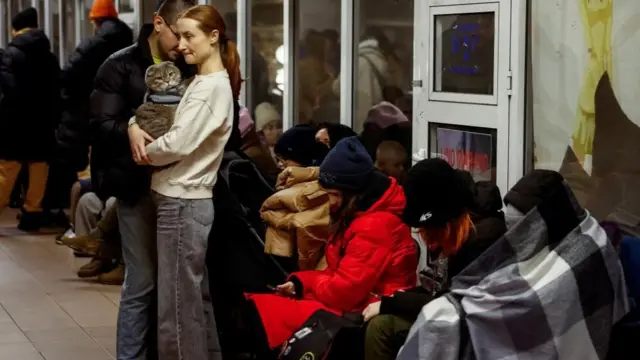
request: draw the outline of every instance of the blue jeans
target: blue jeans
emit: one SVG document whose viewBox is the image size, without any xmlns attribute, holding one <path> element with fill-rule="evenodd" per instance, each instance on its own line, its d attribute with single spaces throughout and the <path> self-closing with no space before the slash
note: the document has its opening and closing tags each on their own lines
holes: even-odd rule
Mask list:
<svg viewBox="0 0 640 360">
<path fill-rule="evenodd" d="M 158 344 L 159 360 L 205 360 L 222 359 L 209 288 L 206 264 L 206 256 L 209 236 L 214 218 L 213 199 L 187 199 L 171 198 L 154 192 L 153 197 L 156 205 L 157 219 L 158 283 Z"/>
<path fill-rule="evenodd" d="M 155 291 L 156 283 L 157 256 L 156 249 L 156 218 L 155 207 L 149 194 L 134 204 L 118 201 L 118 223 L 122 241 L 122 247 L 123 259 L 126 269 L 118 315 L 117 338 L 117 360 L 147 360 L 155 357 L 156 311 L 157 296 Z"/>
</svg>

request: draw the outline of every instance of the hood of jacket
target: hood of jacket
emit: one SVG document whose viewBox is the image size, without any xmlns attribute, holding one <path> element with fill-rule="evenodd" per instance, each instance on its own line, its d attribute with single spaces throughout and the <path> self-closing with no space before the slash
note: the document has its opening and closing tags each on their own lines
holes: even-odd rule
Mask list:
<svg viewBox="0 0 640 360">
<path fill-rule="evenodd" d="M 317 180 L 319 175 L 319 167 L 288 167 L 279 174 L 276 184 L 276 190 L 282 190 L 288 188 L 301 183 L 305 183 L 310 181 Z"/>
<path fill-rule="evenodd" d="M 31 29 L 14 37 L 8 46 L 12 46 L 23 52 L 27 57 L 32 56 L 36 56 L 40 54 L 49 54 L 51 51 L 51 43 L 45 32 L 40 29 Z"/>
<path fill-rule="evenodd" d="M 265 241 L 265 253 L 286 257 L 291 257 L 297 252 L 300 269 L 307 270 L 315 268 L 322 257 L 324 248 L 329 235 L 330 215 L 329 197 L 327 192 L 322 188 L 317 180 L 319 171 L 317 167 L 304 168 L 300 167 L 289 167 L 279 175 L 276 188 L 279 190 L 264 202 L 261 209 L 261 215 L 267 226 Z"/>
<path fill-rule="evenodd" d="M 116 18 L 109 18 L 103 20 L 101 24 L 96 31 L 95 35 L 102 38 L 110 40 L 113 38 L 121 38 L 130 42 L 133 40 L 133 32 L 131 28 L 125 23 L 121 20 Z"/>
<path fill-rule="evenodd" d="M 387 212 L 397 216 L 401 216 L 405 206 L 406 200 L 403 188 L 396 180 L 378 171 L 377 170 L 371 181 L 370 187 L 366 190 L 357 206 L 361 210 L 356 213 L 356 218 L 363 217 L 369 214 L 380 212 Z"/>
<path fill-rule="evenodd" d="M 480 181 L 475 183 L 474 196 L 474 205 L 471 211 L 471 218 L 475 228 L 475 241 L 480 243 L 489 244 L 496 240 L 506 232 L 505 217 L 502 211 L 503 203 L 499 188 L 494 184 L 488 181 Z"/>
</svg>

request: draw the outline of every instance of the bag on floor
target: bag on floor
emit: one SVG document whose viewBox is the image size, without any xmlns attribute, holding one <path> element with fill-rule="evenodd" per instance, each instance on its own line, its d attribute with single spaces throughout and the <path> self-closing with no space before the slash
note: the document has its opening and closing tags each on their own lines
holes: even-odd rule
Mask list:
<svg viewBox="0 0 640 360">
<path fill-rule="evenodd" d="M 283 344 L 279 358 L 283 360 L 316 360 L 327 359 L 336 338 L 340 332 L 349 329 L 359 328 L 362 323 L 362 317 L 352 316 L 346 315 L 342 316 L 323 310 L 318 310 L 305 322 L 299 330 L 294 333 L 290 339 Z"/>
</svg>

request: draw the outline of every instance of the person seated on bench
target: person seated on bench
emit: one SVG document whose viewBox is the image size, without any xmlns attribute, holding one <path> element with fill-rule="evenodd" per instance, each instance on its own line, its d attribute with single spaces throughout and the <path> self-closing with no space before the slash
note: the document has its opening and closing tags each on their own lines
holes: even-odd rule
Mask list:
<svg viewBox="0 0 640 360">
<path fill-rule="evenodd" d="M 409 227 L 402 222 L 401 215 L 406 201 L 403 189 L 395 180 L 376 170 L 371 158 L 362 144 L 355 136 L 341 140 L 330 152 L 320 166 L 319 183 L 330 195 L 331 234 L 325 251 L 328 268 L 321 270 L 313 270 L 293 272 L 286 283 L 277 286 L 274 294 L 248 294 L 249 303 L 255 310 L 254 328 L 260 328 L 253 340 L 265 353 L 281 345 L 316 311 L 322 309 L 338 314 L 360 311 L 383 296 L 389 296 L 398 290 L 410 288 L 417 283 L 416 265 L 418 261 L 418 253 Z"/>
<path fill-rule="evenodd" d="M 444 258 L 446 263 L 444 284 L 437 286 L 445 292 L 448 288 L 452 277 L 456 275 L 506 232 L 505 220 L 502 211 L 502 198 L 498 187 L 489 181 L 481 181 L 476 183 L 468 172 L 454 170 L 447 162 L 440 159 L 429 159 L 416 164 L 409 172 L 405 186 L 405 192 L 409 205 L 404 213 L 408 219 L 415 218 L 418 222 L 432 220 L 427 227 L 421 227 L 419 234 L 430 248 L 430 254 L 437 253 Z M 395 359 L 421 309 L 436 296 L 434 289 L 420 286 L 409 290 L 396 293 L 388 297 L 382 297 L 381 301 L 371 304 L 364 310 L 363 315 L 368 322 L 365 338 L 365 359 L 370 360 L 390 360 Z M 419 199 L 423 210 L 417 211 L 412 205 L 414 199 Z M 409 220 L 410 224 L 419 225 L 415 221 Z M 430 212 L 432 216 L 422 216 Z"/>
<path fill-rule="evenodd" d="M 265 241 L 265 253 L 292 259 L 293 269 L 306 270 L 321 269 L 327 266 L 324 261 L 319 265 L 329 233 L 329 194 L 318 182 L 319 166 L 329 150 L 324 146 L 314 141 L 314 128 L 303 125 L 294 127 L 286 131 L 276 144 L 275 151 L 282 165 L 289 165 L 279 175 L 276 184 L 277 192 L 267 199 L 261 207 L 261 215 L 267 226 Z"/>
</svg>

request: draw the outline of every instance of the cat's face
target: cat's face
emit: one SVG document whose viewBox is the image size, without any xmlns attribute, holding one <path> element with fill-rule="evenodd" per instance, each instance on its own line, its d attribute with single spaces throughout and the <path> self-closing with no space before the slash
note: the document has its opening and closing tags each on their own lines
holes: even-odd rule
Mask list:
<svg viewBox="0 0 640 360">
<path fill-rule="evenodd" d="M 147 86 L 151 91 L 160 92 L 173 88 L 179 85 L 182 80 L 180 70 L 171 62 L 161 62 L 163 63 L 153 65 L 148 68 L 146 74 L 146 82 Z"/>
</svg>

